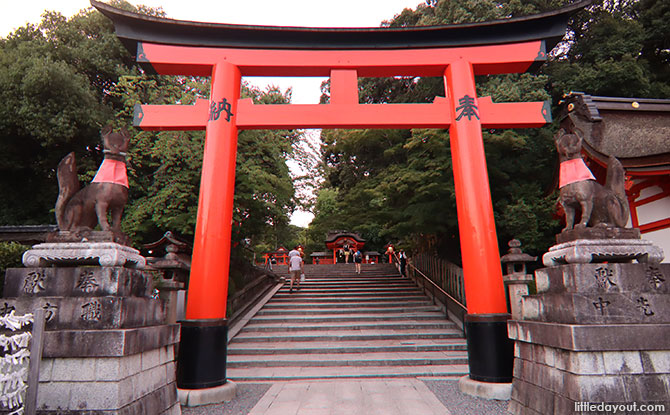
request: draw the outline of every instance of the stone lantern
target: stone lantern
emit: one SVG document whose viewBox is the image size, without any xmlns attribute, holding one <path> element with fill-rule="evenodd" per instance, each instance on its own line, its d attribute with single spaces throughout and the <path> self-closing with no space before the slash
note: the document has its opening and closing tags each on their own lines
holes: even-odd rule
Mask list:
<svg viewBox="0 0 670 415">
<path fill-rule="evenodd" d="M 159 275 L 158 287 L 159 291 L 159 296 L 166 304 L 168 322 L 173 323 L 184 318 L 185 301 L 191 262 L 191 245 L 175 237 L 172 232 L 167 231 L 161 239 L 155 242 L 143 246 L 152 256 L 146 258 L 148 271 L 157 271 Z M 164 251 L 165 255 L 160 256 Z"/>
<path fill-rule="evenodd" d="M 521 319 L 521 307 L 522 297 L 529 294 L 528 284 L 534 280 L 533 275 L 526 272 L 526 263 L 536 262 L 537 258 L 524 253 L 520 250 L 521 243 L 518 239 L 514 239 L 508 242 L 509 249 L 507 254 L 501 257 L 501 261 L 504 267 L 504 271 L 503 280 L 508 292 L 509 297 L 510 311 L 513 319 Z"/>
</svg>

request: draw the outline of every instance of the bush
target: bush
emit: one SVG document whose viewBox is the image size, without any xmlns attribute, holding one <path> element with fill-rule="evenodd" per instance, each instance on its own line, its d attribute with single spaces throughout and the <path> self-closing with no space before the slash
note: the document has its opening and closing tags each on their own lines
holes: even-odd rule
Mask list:
<svg viewBox="0 0 670 415">
<path fill-rule="evenodd" d="M 4 286 L 5 270 L 8 268 L 23 266 L 21 261 L 22 255 L 29 247 L 15 242 L 0 242 L 0 297 L 1 297 Z"/>
</svg>

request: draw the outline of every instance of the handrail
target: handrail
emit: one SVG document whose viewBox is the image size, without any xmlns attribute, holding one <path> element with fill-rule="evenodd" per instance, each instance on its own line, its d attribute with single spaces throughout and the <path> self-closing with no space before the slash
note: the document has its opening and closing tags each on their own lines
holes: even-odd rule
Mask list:
<svg viewBox="0 0 670 415">
<path fill-rule="evenodd" d="M 467 307 L 463 302 L 448 292 L 423 271 L 413 264 L 408 261 L 406 264 L 406 275 L 416 281 L 427 295 L 430 294 L 434 303 L 439 300 L 444 309 L 444 311 L 450 319 L 456 323 L 463 330 L 464 319 L 467 312 Z M 458 292 L 462 292 L 462 279 L 454 281 L 454 277 L 450 279 L 449 284 L 455 287 Z M 393 256 L 394 263 L 400 270 L 399 258 L 394 251 Z M 445 269 L 451 265 L 450 263 L 444 263 L 441 269 Z M 430 282 L 427 285 L 426 281 Z"/>
<path fill-rule="evenodd" d="M 438 285 L 422 272 L 412 264 L 408 264 L 408 265 L 421 275 L 421 276 L 437 289 L 444 295 L 449 298 L 458 305 L 464 310 L 467 310 L 467 307 L 458 300 L 445 291 Z"/>
</svg>

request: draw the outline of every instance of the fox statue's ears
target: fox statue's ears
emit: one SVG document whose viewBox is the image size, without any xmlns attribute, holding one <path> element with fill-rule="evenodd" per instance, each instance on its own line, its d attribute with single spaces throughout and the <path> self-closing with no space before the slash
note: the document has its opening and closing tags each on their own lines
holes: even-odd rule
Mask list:
<svg viewBox="0 0 670 415">
<path fill-rule="evenodd" d="M 126 152 L 127 150 L 130 139 L 130 135 L 128 131 L 124 128 L 121 129 L 119 133 L 113 133 L 112 125 L 107 125 L 101 130 L 101 134 L 103 141 L 104 148 L 111 151 L 115 153 L 120 152 Z"/>
</svg>

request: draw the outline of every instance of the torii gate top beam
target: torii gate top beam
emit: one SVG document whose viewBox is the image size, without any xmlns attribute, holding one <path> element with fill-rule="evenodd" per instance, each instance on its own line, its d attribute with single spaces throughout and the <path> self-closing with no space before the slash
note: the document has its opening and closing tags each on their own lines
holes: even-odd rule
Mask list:
<svg viewBox="0 0 670 415">
<path fill-rule="evenodd" d="M 435 48 L 476 46 L 545 40 L 549 51 L 565 36 L 565 26 L 571 14 L 589 4 L 591 0 L 583 0 L 559 9 L 539 14 L 494 21 L 453 25 L 389 28 L 320 28 L 240 25 L 196 22 L 161 18 L 120 10 L 99 1 L 91 0 L 93 6 L 114 22 L 117 35 L 131 52 L 135 53 L 138 42 L 143 42 L 202 47 L 260 49 L 357 50 Z"/>
</svg>

